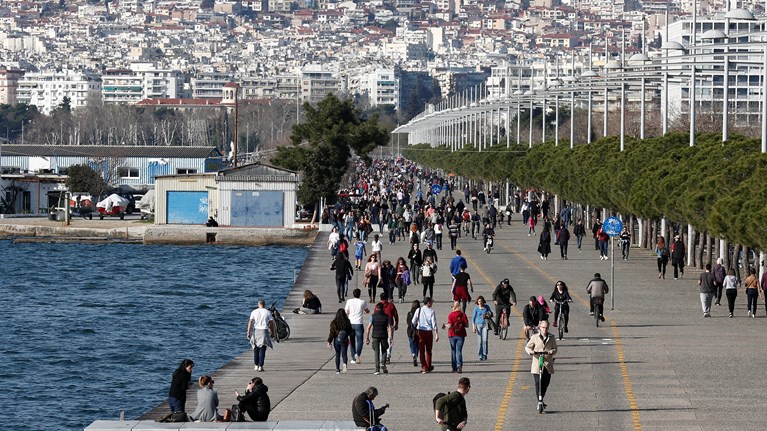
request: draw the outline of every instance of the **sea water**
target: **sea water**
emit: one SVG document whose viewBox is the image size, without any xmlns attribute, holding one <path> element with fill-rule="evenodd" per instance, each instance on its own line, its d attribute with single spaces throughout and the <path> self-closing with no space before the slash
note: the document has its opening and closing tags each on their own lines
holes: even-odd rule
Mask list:
<svg viewBox="0 0 767 431">
<path fill-rule="evenodd" d="M 129 420 L 137 417 L 166 399 L 172 372 L 184 358 L 194 359 L 196 376 L 216 370 L 250 347 L 244 336 L 249 314 L 260 298 L 281 304 L 292 287 L 295 271 L 303 264 L 308 249 L 299 247 L 150 246 L 126 244 L 85 245 L 75 244 L 13 244 L 9 241 L 0 241 L 1 270 L 0 295 L 3 304 L 0 310 L 0 422 L 4 430 L 81 430 L 95 419 L 118 419 L 121 410 Z"/>
</svg>

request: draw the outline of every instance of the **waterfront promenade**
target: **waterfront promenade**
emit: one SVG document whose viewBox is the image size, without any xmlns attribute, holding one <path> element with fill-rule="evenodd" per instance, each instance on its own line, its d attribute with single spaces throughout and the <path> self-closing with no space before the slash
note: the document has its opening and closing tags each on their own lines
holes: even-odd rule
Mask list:
<svg viewBox="0 0 767 431">
<path fill-rule="evenodd" d="M 584 241 L 583 252 L 578 252 L 573 239 L 567 261 L 560 260 L 557 246 L 546 262 L 536 252 L 538 236 L 529 237 L 517 214 L 510 228 L 497 229 L 496 247 L 490 255 L 483 253 L 480 240 L 461 238 L 457 244 L 467 258 L 476 293 L 489 299 L 496 284 L 505 277 L 510 278 L 519 302 L 512 312 L 510 338 L 504 341 L 491 337 L 488 362 L 476 360 L 476 337 L 470 333 L 464 347 L 463 375 L 470 378 L 473 386 L 467 398 L 470 430 L 564 429 L 573 430 L 762 430 L 767 413 L 757 408 L 766 360 L 762 352 L 767 336 L 763 304 L 759 304 L 759 318 L 747 319 L 743 291 L 738 298 L 735 318 L 728 320 L 726 305 L 714 306 L 711 318 L 702 319 L 697 286 L 698 271 L 688 267 L 683 280 L 657 279 L 654 254 L 634 248 L 629 261 L 622 261 L 617 251 L 615 292 L 616 310 L 606 312 L 607 322 L 596 329 L 588 310 L 585 286 L 596 271 L 609 281 L 611 261 L 600 261 L 589 236 Z M 270 420 L 351 420 L 351 399 L 372 384 L 380 390 L 377 405 L 392 404 L 382 421 L 392 430 L 436 430 L 432 409 L 433 394 L 455 389 L 459 375 L 450 373 L 450 353 L 446 330 L 440 330 L 440 341 L 434 345 L 435 372 L 424 375 L 412 364 L 403 322 L 396 333 L 391 366 L 387 375 L 373 375 L 372 349 L 365 347 L 361 364 L 350 364 L 348 373 L 336 376 L 332 352 L 326 348 L 327 328 L 338 306 L 326 243 L 327 234 L 322 232 L 312 246 L 295 287 L 283 307 L 292 329 L 291 338 L 268 352 L 264 373 L 253 372 L 252 353 L 248 350 L 213 375 L 223 408 L 234 403 L 233 389 L 243 391 L 246 381 L 257 374 L 268 384 L 273 407 Z M 545 399 L 549 407 L 544 415 L 537 414 L 529 356 L 524 354 L 519 313 L 530 295 L 550 295 L 556 280 L 566 281 L 573 296 L 569 337 L 560 342 L 552 383 Z M 453 254 L 448 239 L 439 254 L 439 268 L 435 290 L 435 307 L 440 325 L 446 319 L 450 303 L 448 263 Z M 289 312 L 299 305 L 302 291 L 308 287 L 322 298 L 324 315 L 299 316 Z M 395 246 L 384 245 L 383 258 L 393 260 L 408 253 L 407 242 L 397 242 Z M 396 304 L 403 320 L 411 300 L 421 298 L 420 285 L 412 285 L 405 304 Z M 241 342 L 247 350 L 245 335 L 247 316 L 243 316 L 242 334 L 232 335 L 232 342 Z M 192 390 L 186 407 L 191 412 L 196 404 Z M 156 409 L 144 418 L 157 418 L 162 411 Z M 360 273 L 349 288 L 361 283 Z M 195 377 L 207 371 L 195 369 Z"/>
</svg>

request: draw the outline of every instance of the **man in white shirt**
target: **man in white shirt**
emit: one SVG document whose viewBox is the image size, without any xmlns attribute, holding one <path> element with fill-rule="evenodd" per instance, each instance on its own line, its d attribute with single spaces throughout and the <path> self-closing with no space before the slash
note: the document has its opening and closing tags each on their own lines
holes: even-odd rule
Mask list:
<svg viewBox="0 0 767 431">
<path fill-rule="evenodd" d="M 419 309 L 413 317 L 412 324 L 418 331 L 420 360 L 422 367 L 421 373 L 430 373 L 434 368 L 431 363 L 433 342 L 438 342 L 439 338 L 438 329 L 435 312 L 432 307 L 432 298 L 426 297 L 423 302 L 424 305 Z"/>
<path fill-rule="evenodd" d="M 258 301 L 258 307 L 251 312 L 248 322 L 247 336 L 254 350 L 254 369 L 257 371 L 264 371 L 263 366 L 265 358 L 266 348 L 271 346 L 270 328 L 273 318 L 269 310 L 265 308 L 265 301 L 262 299 Z"/>
<path fill-rule="evenodd" d="M 363 313 L 370 313 L 367 302 L 360 298 L 361 294 L 361 289 L 353 289 L 353 295 L 354 297 L 347 300 L 345 307 L 346 314 L 349 318 L 355 336 L 351 338 L 352 363 L 359 363 L 363 345 L 364 330 L 363 317 Z"/>
</svg>

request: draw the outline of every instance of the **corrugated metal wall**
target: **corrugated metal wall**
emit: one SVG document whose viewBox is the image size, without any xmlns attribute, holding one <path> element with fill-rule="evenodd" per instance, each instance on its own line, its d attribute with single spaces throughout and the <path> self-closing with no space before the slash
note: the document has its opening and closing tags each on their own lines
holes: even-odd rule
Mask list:
<svg viewBox="0 0 767 431">
<path fill-rule="evenodd" d="M 280 191 L 284 192 L 283 226 L 290 227 L 295 224 L 295 209 L 298 184 L 294 182 L 263 182 L 257 183 L 233 181 L 223 181 L 218 183 L 218 192 L 219 196 L 218 203 L 218 220 L 221 225 L 231 225 L 231 219 L 232 191 Z"/>
<path fill-rule="evenodd" d="M 214 216 L 221 223 L 220 217 L 215 210 L 218 199 L 218 194 L 215 174 L 189 174 L 191 175 L 163 177 L 157 179 L 155 183 L 156 202 L 155 203 L 155 224 L 166 224 L 167 216 L 167 191 L 208 191 L 208 198 L 210 215 Z"/>
</svg>

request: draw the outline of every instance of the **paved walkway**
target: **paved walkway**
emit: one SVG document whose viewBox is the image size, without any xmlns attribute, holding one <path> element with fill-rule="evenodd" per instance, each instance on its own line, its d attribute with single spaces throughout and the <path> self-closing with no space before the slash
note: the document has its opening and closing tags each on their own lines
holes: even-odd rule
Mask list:
<svg viewBox="0 0 767 431">
<path fill-rule="evenodd" d="M 476 337 L 469 334 L 464 349 L 464 375 L 473 381 L 467 400 L 470 417 L 467 430 L 565 429 L 572 430 L 763 430 L 767 413 L 758 407 L 763 390 L 764 348 L 767 337 L 762 303 L 758 319 L 746 319 L 745 296 L 741 291 L 734 319 L 728 319 L 725 305 L 713 309 L 712 318 L 702 319 L 697 286 L 698 271 L 688 269 L 683 280 L 658 280 L 652 253 L 634 248 L 629 261 L 615 261 L 615 310 L 606 312 L 608 321 L 597 329 L 589 314 L 585 286 L 596 271 L 609 281 L 611 261 L 600 261 L 590 238 L 584 241 L 584 249 L 579 253 L 571 241 L 568 261 L 560 260 L 558 246 L 545 262 L 536 252 L 538 236 L 530 236 L 518 217 L 509 228 L 498 229 L 495 249 L 489 255 L 482 252 L 481 241 L 461 238 L 458 245 L 467 259 L 477 294 L 489 298 L 495 285 L 504 277 L 510 278 L 520 302 L 513 312 L 509 340 L 491 338 L 489 360 L 481 363 L 476 358 Z M 291 339 L 268 352 L 264 373 L 253 372 L 251 352 L 246 352 L 214 375 L 223 407 L 235 402 L 231 394 L 235 386 L 243 390 L 247 379 L 259 374 L 270 388 L 274 420 L 350 419 L 351 399 L 372 384 L 380 390 L 377 404 L 392 404 L 383 421 L 392 430 L 435 430 L 431 401 L 434 393 L 454 390 L 459 376 L 450 372 L 450 352 L 446 331 L 440 331 L 441 340 L 435 344 L 435 373 L 423 375 L 412 365 L 403 324 L 396 334 L 390 374 L 373 376 L 372 349 L 365 348 L 362 364 L 350 365 L 348 374 L 336 375 L 331 353 L 325 346 L 327 329 L 337 305 L 329 253 L 325 245 L 326 234 L 321 234 L 314 244 L 294 290 L 284 309 L 297 307 L 303 288 L 310 288 L 322 298 L 325 314 L 317 316 L 287 315 L 292 329 Z M 574 298 L 569 337 L 560 342 L 555 372 L 547 398 L 548 412 L 538 416 L 528 356 L 524 354 L 519 312 L 530 295 L 550 295 L 556 280 L 566 281 Z M 441 324 L 449 312 L 450 299 L 447 263 L 454 254 L 448 246 L 438 252 L 440 264 L 435 292 L 437 318 Z M 408 253 L 406 242 L 384 247 L 383 258 L 393 260 Z M 411 286 L 407 300 L 420 299 L 420 286 Z M 396 304 L 403 318 L 410 305 Z M 355 277 L 354 284 L 361 285 L 361 277 Z M 192 395 L 189 411 L 196 405 Z"/>
</svg>

